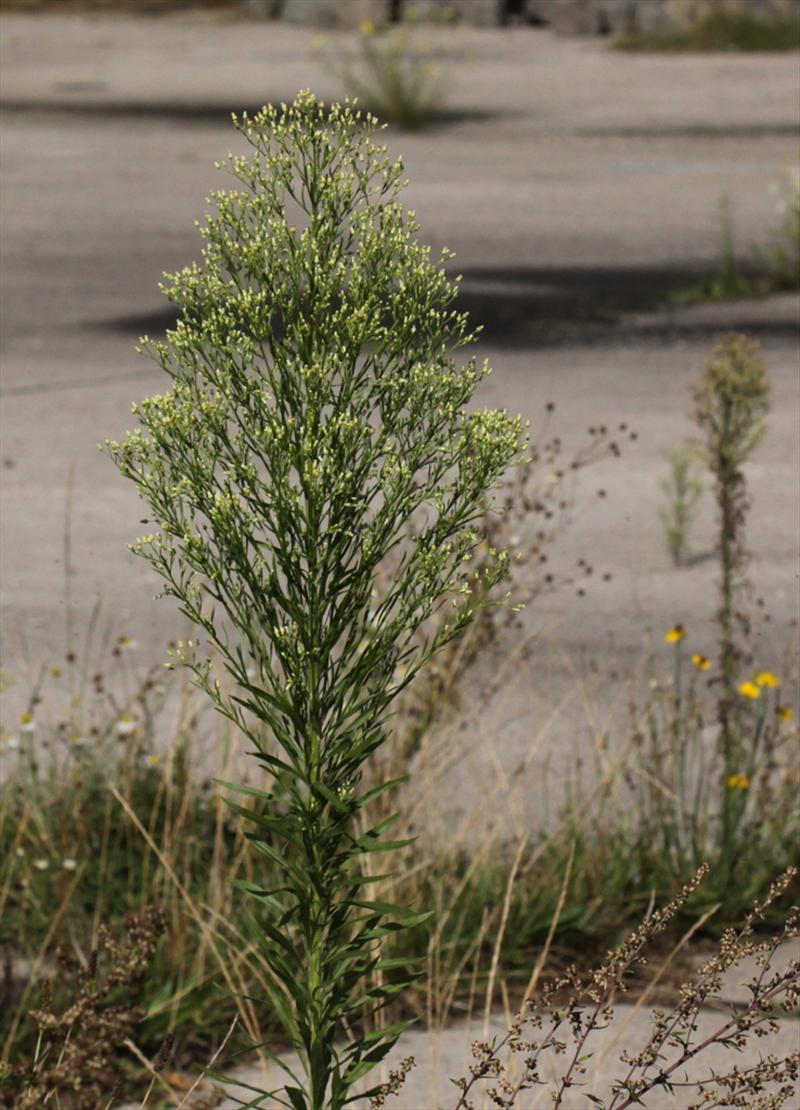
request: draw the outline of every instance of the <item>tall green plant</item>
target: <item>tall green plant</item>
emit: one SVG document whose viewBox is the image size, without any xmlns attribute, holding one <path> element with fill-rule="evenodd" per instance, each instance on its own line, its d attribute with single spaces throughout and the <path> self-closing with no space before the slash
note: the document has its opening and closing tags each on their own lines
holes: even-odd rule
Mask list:
<svg viewBox="0 0 800 1110">
<path fill-rule="evenodd" d="M 703 435 L 706 461 L 714 480 L 714 492 L 718 509 L 718 539 L 720 555 L 719 607 L 717 617 L 720 633 L 720 680 L 718 704 L 718 717 L 724 764 L 724 783 L 737 772 L 742 757 L 740 733 L 736 720 L 737 682 L 748 626 L 746 614 L 741 608 L 742 590 L 748 557 L 744 534 L 748 500 L 744 465 L 765 434 L 769 399 L 769 383 L 758 343 L 738 334 L 731 334 L 717 346 L 694 392 L 695 419 Z M 726 790 L 723 814 L 723 846 L 731 846 L 736 813 L 731 791 Z"/>
<path fill-rule="evenodd" d="M 174 382 L 170 391 L 133 407 L 142 426 L 106 448 L 152 510 L 161 529 L 132 546 L 155 567 L 170 594 L 218 654 L 236 689 L 227 693 L 196 643 L 178 651 L 218 709 L 244 732 L 267 776 L 264 790 L 238 789 L 257 798 L 256 812 L 233 806 L 254 827 L 249 836 L 257 850 L 279 865 L 284 879 L 278 889 L 247 888 L 254 907 L 252 926 L 276 981 L 271 1000 L 305 1069 L 269 1096 L 298 1110 L 341 1107 L 354 1100 L 353 1087 L 386 1053 L 402 1031 L 401 1024 L 364 1033 L 365 1022 L 409 982 L 409 970 L 381 960 L 379 942 L 387 933 L 421 921 L 419 914 L 367 899 L 365 856 L 399 846 L 382 838 L 392 819 L 369 823 L 368 803 L 393 783 L 361 787 L 363 764 L 388 736 L 392 702 L 436 650 L 466 627 L 487 591 L 470 582 L 468 565 L 485 494 L 525 451 L 522 423 L 501 412 L 466 408 L 488 367 L 454 365 L 453 353 L 472 340 L 465 315 L 452 308 L 457 288 L 416 238 L 417 223 L 398 201 L 403 166 L 372 141 L 378 122 L 345 104 L 326 107 L 305 91 L 292 104 L 234 121 L 251 152 L 224 162 L 241 187 L 212 195 L 202 262 L 169 277 L 163 289 L 181 313 L 165 343 L 145 341 L 146 348 Z M 500 581 L 508 556 L 496 552 L 482 567 L 484 588 Z M 422 636 L 429 619 L 445 604 L 450 618 Z"/>
</svg>

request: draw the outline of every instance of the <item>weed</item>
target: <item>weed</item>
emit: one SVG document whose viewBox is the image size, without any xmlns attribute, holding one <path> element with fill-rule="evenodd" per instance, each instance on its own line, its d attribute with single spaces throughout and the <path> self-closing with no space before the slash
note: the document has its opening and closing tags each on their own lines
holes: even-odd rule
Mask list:
<svg viewBox="0 0 800 1110">
<path fill-rule="evenodd" d="M 687 1066 L 716 1044 L 739 1052 L 751 1041 L 758 1041 L 777 1029 L 776 1012 L 791 1012 L 800 1000 L 800 966 L 795 959 L 778 968 L 773 966 L 781 944 L 798 936 L 798 908 L 791 909 L 782 930 L 763 940 L 754 934 L 771 906 L 785 897 L 797 875 L 792 868 L 773 883 L 766 897 L 756 903 L 740 929 L 726 931 L 717 950 L 681 989 L 679 1003 L 670 1011 L 655 1011 L 649 1036 L 638 1052 L 626 1047 L 620 1058 L 621 1072 L 600 1095 L 586 1079 L 597 1035 L 614 1020 L 614 997 L 625 990 L 630 972 L 645 961 L 646 949 L 677 915 L 708 873 L 703 867 L 667 906 L 650 914 L 620 947 L 610 952 L 605 962 L 584 978 L 573 970 L 547 986 L 538 1002 L 525 1005 L 504 1037 L 474 1041 L 468 1075 L 453 1081 L 461 1092 L 453 1110 L 471 1110 L 477 1093 L 485 1093 L 494 1106 L 512 1109 L 522 1091 L 536 1089 L 548 1095 L 554 1108 L 576 1106 L 575 1095 L 604 1110 L 626 1110 L 633 1105 L 647 1105 L 653 1092 L 662 1101 L 690 1089 L 697 1099 L 695 1106 L 781 1107 L 796 1095 L 800 1050 L 781 1058 L 760 1055 L 757 1063 L 747 1068 L 732 1067 L 727 1073 L 711 1069 L 699 1079 L 687 1074 Z M 719 1017 L 708 1034 L 698 1032 L 698 1015 L 721 989 L 724 973 L 754 958 L 758 968 L 749 985 L 750 999 Z"/>
<path fill-rule="evenodd" d="M 152 907 L 126 916 L 120 935 L 102 923 L 98 926 L 96 941 L 90 952 L 80 959 L 62 949 L 57 959 L 58 982 L 46 980 L 40 989 L 41 1004 L 28 1015 L 38 1032 L 33 1056 L 26 1062 L 0 1066 L 0 1105 L 19 1110 L 35 1110 L 48 1104 L 65 1108 L 83 1108 L 110 1106 L 124 1089 L 117 1058 L 146 1014 L 141 1002 L 143 985 L 150 972 L 159 941 L 165 930 L 165 917 L 159 909 Z M 173 1038 L 169 1035 L 162 1044 L 155 1066 L 161 1069 L 169 1059 Z"/>
<path fill-rule="evenodd" d="M 673 292 L 671 299 L 674 304 L 690 304 L 705 301 L 721 301 L 762 294 L 769 291 L 764 280 L 747 275 L 741 271 L 736 255 L 734 240 L 732 208 L 729 197 L 723 192 L 719 202 L 721 241 L 721 258 L 719 271 L 711 277 Z"/>
<path fill-rule="evenodd" d="M 253 878 L 247 844 L 221 799 L 215 797 L 198 769 L 209 760 L 203 749 L 198 708 L 164 669 L 137 674 L 131 640 L 122 636 L 111 650 L 111 668 L 92 660 L 85 689 L 77 660 L 53 667 L 30 702 L 41 699 L 3 746 L 4 774 L 0 790 L 0 937 L 8 967 L 0 1018 L 4 1059 L 28 1050 L 29 1026 L 22 1021 L 27 996 L 50 965 L 56 932 L 81 949 L 92 945 L 100 920 L 116 921 L 150 903 L 164 907 L 169 935 L 154 956 L 152 972 L 140 987 L 140 1000 L 149 1015 L 138 1036 L 143 1051 L 153 1053 L 169 1031 L 181 1034 L 175 1051 L 180 1062 L 211 1052 L 234 1015 L 254 1040 L 263 1033 L 241 995 L 265 974 L 253 947 L 242 940 L 243 921 L 232 912 L 233 890 L 226 878 Z M 218 770 L 230 774 L 230 746 L 223 736 Z M 231 996 L 219 1000 L 217 978 L 230 984 Z M 61 710 L 55 722 L 48 718 L 49 705 Z M 168 729 L 175 730 L 172 743 L 165 743 Z"/>
<path fill-rule="evenodd" d="M 221 713 L 248 738 L 264 776 L 264 788 L 224 784 L 255 802 L 255 809 L 229 803 L 252 827 L 247 839 L 278 869 L 280 880 L 244 884 L 254 914 L 249 931 L 272 975 L 264 1001 L 300 1055 L 305 1078 L 292 1071 L 280 1092 L 261 1093 L 297 1110 L 336 1109 L 400 1036 L 403 1023 L 357 1032 L 407 986 L 412 970 L 381 958 L 380 939 L 419 922 L 421 915 L 365 896 L 376 880 L 368 856 L 403 846 L 382 836 L 394 819 L 371 822 L 368 806 L 393 783 L 363 789 L 363 765 L 388 738 L 390 707 L 432 655 L 466 628 L 507 570 L 507 553 L 489 552 L 478 583 L 468 569 L 484 496 L 524 454 L 523 425 L 503 412 L 466 408 L 488 367 L 456 367 L 453 354 L 472 340 L 465 316 L 451 307 L 457 289 L 416 239 L 417 226 L 398 201 L 403 166 L 371 141 L 378 122 L 343 105 L 324 106 L 306 91 L 281 112 L 271 107 L 236 124 L 253 151 L 226 163 L 244 189 L 213 194 L 216 211 L 204 226 L 204 261 L 168 278 L 164 291 L 183 313 L 165 342 L 146 346 L 174 383 L 170 391 L 134 407 L 143 427 L 107 449 L 150 507 L 161 530 L 133 545 L 165 580 L 165 589 L 213 646 L 236 689 L 225 691 L 196 644 L 179 644 L 176 654 Z M 446 604 L 450 615 L 420 643 L 419 633 Z M 394 567 L 389 588 L 377 595 L 380 566 Z M 364 978 L 390 971 L 396 978 L 364 990 Z"/>
<path fill-rule="evenodd" d="M 667 500 L 660 511 L 667 549 L 675 566 L 685 565 L 690 555 L 689 534 L 694 518 L 697 504 L 703 492 L 703 484 L 700 477 L 696 454 L 685 444 L 672 449 L 668 457 L 668 474 L 660 483 Z"/>
<path fill-rule="evenodd" d="M 789 171 L 772 187 L 778 198 L 777 208 L 779 221 L 772 238 L 763 256 L 763 264 L 771 290 L 796 289 L 800 287 L 800 169 L 796 168 Z"/>
<path fill-rule="evenodd" d="M 739 771 L 744 755 L 740 738 L 736 696 L 740 665 L 746 653 L 737 636 L 737 625 L 747 636 L 749 621 L 740 604 L 747 559 L 744 530 L 748 501 L 743 466 L 765 434 L 769 392 L 769 384 L 757 344 L 740 335 L 732 335 L 717 347 L 695 391 L 695 419 L 704 437 L 704 454 L 713 478 L 719 518 L 720 582 L 718 621 L 720 632 L 720 690 L 718 714 L 726 784 Z M 738 809 L 727 790 L 723 813 L 725 856 L 722 868 L 726 876 L 732 864 L 731 850 Z"/>
<path fill-rule="evenodd" d="M 732 208 L 727 193 L 720 196 L 721 259 L 719 271 L 710 277 L 673 291 L 669 299 L 674 304 L 691 304 L 706 301 L 723 301 L 746 297 L 762 296 L 782 290 L 800 288 L 800 174 L 789 174 L 772 188 L 780 195 L 778 208 L 780 219 L 766 248 L 755 250 L 744 270 L 738 260 L 735 247 Z"/>
<path fill-rule="evenodd" d="M 714 690 L 722 685 L 720 663 L 687 646 L 687 632 L 678 625 L 666 634 L 673 657 L 672 676 L 652 682 L 648 703 L 626 758 L 622 779 L 631 820 L 618 823 L 617 834 L 626 845 L 633 865 L 643 880 L 659 890 L 671 891 L 705 859 L 713 863 L 712 875 L 705 887 L 719 904 L 718 919 L 728 923 L 739 920 L 748 902 L 757 897 L 776 869 L 792 861 L 798 828 L 795 808 L 798 783 L 793 770 L 791 729 L 780 715 L 781 704 L 776 691 L 757 686 L 757 700 L 736 696 L 734 741 L 729 750 L 719 734 Z"/>
<path fill-rule="evenodd" d="M 447 79 L 445 64 L 452 53 L 440 48 L 436 53 L 413 32 L 402 26 L 378 33 L 370 23 L 363 24 L 354 48 L 342 50 L 329 44 L 320 46 L 319 53 L 325 68 L 340 81 L 347 93 L 380 119 L 396 124 L 408 130 L 419 130 L 435 118 L 442 105 Z"/>
</svg>

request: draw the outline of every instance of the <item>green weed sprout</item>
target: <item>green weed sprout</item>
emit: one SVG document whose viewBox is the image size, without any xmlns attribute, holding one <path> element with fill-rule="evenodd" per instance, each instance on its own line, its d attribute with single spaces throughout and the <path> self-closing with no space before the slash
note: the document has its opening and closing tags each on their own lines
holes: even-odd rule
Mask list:
<svg viewBox="0 0 800 1110">
<path fill-rule="evenodd" d="M 780 221 L 764 259 L 771 288 L 779 290 L 788 289 L 797 289 L 800 285 L 800 169 L 794 167 L 785 173 L 781 181 L 774 186 L 774 190 L 779 196 L 778 208 L 780 215 Z"/>
<path fill-rule="evenodd" d="M 452 307 L 457 287 L 416 238 L 417 223 L 398 201 L 403 167 L 372 141 L 378 122 L 345 104 L 327 108 L 306 90 L 290 104 L 233 121 L 252 151 L 221 163 L 241 184 L 236 190 L 211 194 L 202 261 L 166 278 L 163 290 L 181 313 L 165 342 L 142 343 L 173 381 L 171 390 L 133 407 L 141 426 L 105 448 L 136 487 L 161 527 L 132 546 L 150 562 L 236 684 L 231 693 L 222 687 L 199 643 L 180 644 L 177 653 L 220 712 L 244 732 L 268 778 L 265 790 L 222 784 L 256 799 L 256 811 L 230 803 L 253 826 L 249 839 L 283 874 L 277 890 L 240 883 L 252 900 L 251 928 L 276 981 L 270 1000 L 302 1062 L 279 1091 L 259 1093 L 295 1110 L 338 1109 L 354 1099 L 353 1088 L 397 1041 L 404 1023 L 365 1032 L 373 1015 L 403 990 L 412 974 L 403 961 L 380 960 L 381 938 L 426 916 L 367 898 L 366 855 L 403 846 L 382 837 L 393 818 L 370 825 L 368 804 L 393 785 L 361 786 L 363 764 L 389 735 L 391 704 L 435 651 L 465 628 L 508 566 L 505 552 L 482 561 L 480 590 L 468 571 L 486 494 L 525 452 L 525 432 L 518 417 L 467 407 L 488 366 L 456 366 L 452 354 L 473 339 L 465 315 Z M 445 605 L 449 619 L 430 620 Z"/>
<path fill-rule="evenodd" d="M 769 291 L 769 287 L 763 278 L 750 277 L 743 273 L 738 262 L 734 239 L 733 212 L 730 198 L 727 193 L 721 193 L 719 201 L 720 235 L 721 243 L 720 265 L 717 273 L 701 281 L 676 290 L 670 299 L 677 304 L 691 304 L 707 300 L 721 301 L 762 294 Z"/>
<path fill-rule="evenodd" d="M 692 451 L 683 444 L 672 450 L 668 457 L 668 474 L 662 479 L 661 484 L 666 500 L 660 511 L 666 545 L 675 566 L 685 565 L 689 556 L 689 532 L 694 519 L 695 510 L 703 491 L 703 484 L 697 473 L 698 467 L 696 458 Z"/>
</svg>

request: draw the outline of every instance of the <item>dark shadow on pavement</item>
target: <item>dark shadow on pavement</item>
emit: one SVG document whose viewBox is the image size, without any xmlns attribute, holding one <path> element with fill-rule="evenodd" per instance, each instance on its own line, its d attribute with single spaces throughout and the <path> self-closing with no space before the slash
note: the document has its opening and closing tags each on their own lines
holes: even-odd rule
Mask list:
<svg viewBox="0 0 800 1110">
<path fill-rule="evenodd" d="M 730 138 L 757 139 L 766 136 L 797 138 L 797 125 L 791 122 L 783 123 L 750 125 L 725 123 L 719 126 L 704 124 L 695 125 L 685 124 L 654 123 L 652 127 L 630 126 L 608 127 L 581 127 L 573 130 L 574 136 L 586 138 L 632 139 L 675 138 L 710 138 L 719 139 Z"/>
<path fill-rule="evenodd" d="M 94 118 L 106 116 L 110 119 L 152 119 L 207 124 L 229 124 L 231 114 L 255 116 L 264 106 L 264 102 L 245 104 L 236 101 L 229 104 L 174 101 L 170 102 L 135 102 L 106 100 L 88 101 L 53 99 L 37 101 L 22 101 L 6 100 L 0 101 L 0 108 L 3 112 L 49 114 Z M 508 118 L 510 113 L 479 109 L 443 109 L 424 127 L 427 132 L 465 123 L 483 122 L 497 118 Z M 69 91 L 95 91 L 91 82 L 87 82 L 85 89 L 78 88 L 82 83 L 75 82 Z M 290 103 L 294 96 L 286 96 L 285 101 Z M 396 124 L 388 126 L 402 130 Z"/>
<path fill-rule="evenodd" d="M 672 293 L 713 275 L 709 272 L 687 266 L 642 268 L 533 267 L 477 268 L 464 270 L 457 304 L 493 346 L 530 348 L 558 346 L 567 343 L 583 346 L 653 339 L 659 342 L 676 337 L 706 339 L 731 328 L 744 330 L 751 334 L 797 339 L 798 321 L 786 318 L 786 313 L 753 312 L 754 300 L 728 302 L 727 321 L 723 329 L 716 320 L 688 320 L 668 303 Z M 176 312 L 169 305 L 149 313 L 127 315 L 104 321 L 91 321 L 92 326 L 119 334 L 160 336 L 176 322 Z"/>
</svg>

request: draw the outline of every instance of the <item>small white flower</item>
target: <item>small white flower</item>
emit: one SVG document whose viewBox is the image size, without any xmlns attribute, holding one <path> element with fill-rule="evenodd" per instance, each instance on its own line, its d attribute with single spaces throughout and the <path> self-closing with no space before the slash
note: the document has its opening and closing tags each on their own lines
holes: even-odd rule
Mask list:
<svg viewBox="0 0 800 1110">
<path fill-rule="evenodd" d="M 77 861 L 73 858 L 65 858 L 62 862 L 61 866 L 64 870 L 71 871 L 75 871 L 77 868 Z"/>
<path fill-rule="evenodd" d="M 137 727 L 135 718 L 131 714 L 126 713 L 116 722 L 116 732 L 118 736 L 128 736 L 134 733 Z"/>
<path fill-rule="evenodd" d="M 32 715 L 28 712 L 24 712 L 20 718 L 20 733 L 24 735 L 31 735 L 34 733 L 36 726 L 36 722 Z"/>
<path fill-rule="evenodd" d="M 49 867 L 49 861 L 45 858 L 38 858 L 33 863 L 34 868 L 40 871 L 46 871 Z"/>
</svg>

